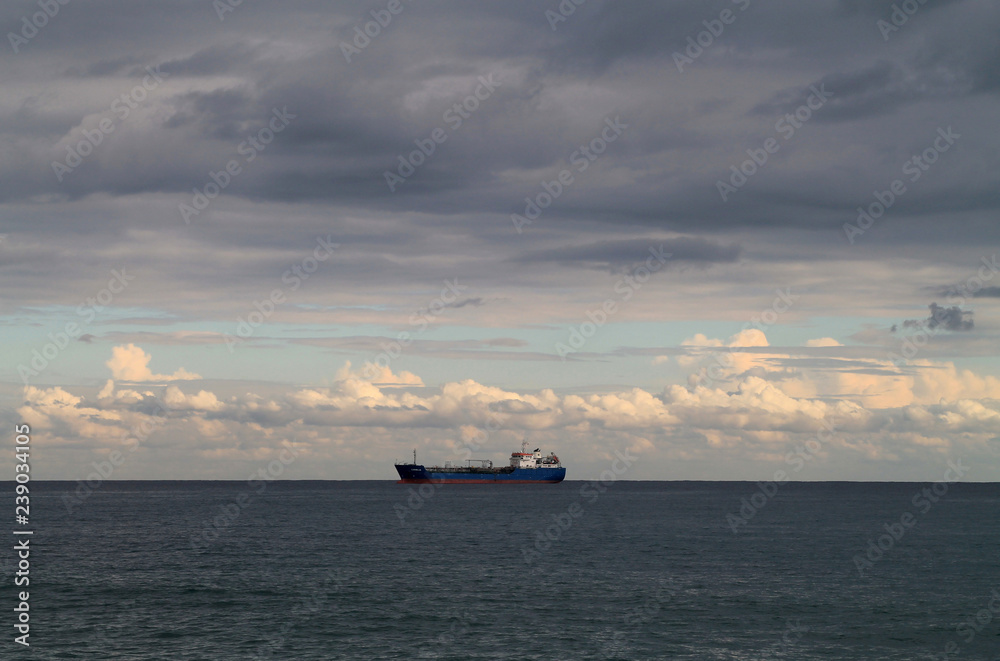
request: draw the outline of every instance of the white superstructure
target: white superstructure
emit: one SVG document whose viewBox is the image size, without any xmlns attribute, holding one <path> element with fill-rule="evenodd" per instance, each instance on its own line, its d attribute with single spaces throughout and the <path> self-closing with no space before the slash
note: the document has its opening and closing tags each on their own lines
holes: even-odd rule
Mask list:
<svg viewBox="0 0 1000 661">
<path fill-rule="evenodd" d="M 510 460 L 510 465 L 515 468 L 526 468 L 530 469 L 543 467 L 548 468 L 558 468 L 560 465 L 558 457 L 553 453 L 543 457 L 541 451 L 537 448 L 532 452 L 526 452 L 527 442 L 522 442 L 522 451 L 512 453 Z"/>
</svg>

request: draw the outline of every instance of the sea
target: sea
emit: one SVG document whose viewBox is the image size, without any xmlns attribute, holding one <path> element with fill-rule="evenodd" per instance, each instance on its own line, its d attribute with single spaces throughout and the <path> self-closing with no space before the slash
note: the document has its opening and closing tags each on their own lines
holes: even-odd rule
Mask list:
<svg viewBox="0 0 1000 661">
<path fill-rule="evenodd" d="M 401 485 L 388 481 L 106 482 L 90 492 L 71 482 L 32 482 L 30 586 L 15 588 L 12 543 L 2 555 L 2 658 L 115 660 L 344 659 L 621 659 L 881 659 L 1000 659 L 1000 484 L 671 482 L 566 482 L 556 485 Z M 14 609 L 21 590 L 30 590 L 30 648 L 14 643 Z M 5 483 L 3 499 L 13 511 L 13 483 Z"/>
</svg>

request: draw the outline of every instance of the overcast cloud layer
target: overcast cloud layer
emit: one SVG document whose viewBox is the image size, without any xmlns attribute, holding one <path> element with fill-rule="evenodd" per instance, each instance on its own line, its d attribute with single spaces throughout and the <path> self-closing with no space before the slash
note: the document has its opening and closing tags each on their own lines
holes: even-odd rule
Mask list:
<svg viewBox="0 0 1000 661">
<path fill-rule="evenodd" d="M 38 478 L 82 479 L 115 450 L 127 453 L 114 478 L 243 479 L 291 443 L 307 457 L 283 477 L 394 479 L 391 461 L 417 451 L 428 463 L 477 456 L 501 461 L 524 440 L 560 454 L 572 479 L 597 476 L 620 448 L 643 456 L 633 479 L 760 479 L 789 466 L 787 456 L 812 440 L 822 447 L 794 479 L 936 480 L 949 459 L 973 462 L 972 481 L 1000 480 L 1000 222 L 1000 5 L 984 0 L 916 3 L 908 16 L 889 0 L 654 2 L 534 2 L 244 2 L 99 0 L 67 4 L 45 17 L 33 1 L 1 5 L 0 242 L 3 418 L 33 425 Z"/>
</svg>

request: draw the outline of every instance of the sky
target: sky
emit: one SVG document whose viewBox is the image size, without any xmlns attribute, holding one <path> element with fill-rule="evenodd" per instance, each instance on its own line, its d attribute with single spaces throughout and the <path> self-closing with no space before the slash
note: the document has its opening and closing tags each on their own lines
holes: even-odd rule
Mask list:
<svg viewBox="0 0 1000 661">
<path fill-rule="evenodd" d="M 487 2 L 416 1 L 237 3 L 227 0 L 100 0 L 45 4 L 20 0 L 0 4 L 0 87 L 0 328 L 0 418 L 32 428 L 35 479 L 85 480 L 101 469 L 106 479 L 245 479 L 294 448 L 281 479 L 395 479 L 394 460 L 437 464 L 474 457 L 502 462 L 524 442 L 560 456 L 571 479 L 596 479 L 622 453 L 635 458 L 623 480 L 768 480 L 781 470 L 792 480 L 941 480 L 951 461 L 971 465 L 968 481 L 1000 480 L 1000 131 L 1000 5 L 989 1 L 790 0 Z"/>
</svg>

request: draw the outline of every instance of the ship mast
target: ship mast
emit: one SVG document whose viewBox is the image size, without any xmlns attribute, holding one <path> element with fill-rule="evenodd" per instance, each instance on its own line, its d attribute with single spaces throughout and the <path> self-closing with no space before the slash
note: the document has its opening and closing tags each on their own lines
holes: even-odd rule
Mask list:
<svg viewBox="0 0 1000 661">
<path fill-rule="evenodd" d="M 413 464 L 416 465 L 416 450 L 414 447 L 413 452 Z"/>
</svg>

